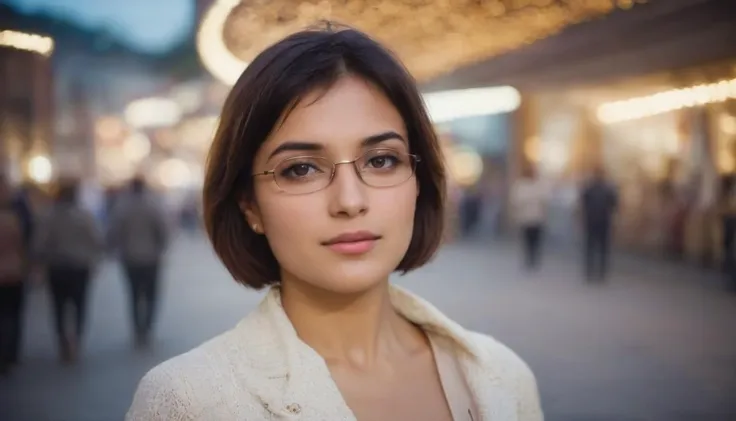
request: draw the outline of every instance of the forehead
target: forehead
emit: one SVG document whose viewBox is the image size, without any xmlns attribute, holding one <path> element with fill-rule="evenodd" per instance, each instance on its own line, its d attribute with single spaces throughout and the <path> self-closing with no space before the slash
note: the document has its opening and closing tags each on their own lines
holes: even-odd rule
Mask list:
<svg viewBox="0 0 736 421">
<path fill-rule="evenodd" d="M 385 131 L 394 131 L 406 137 L 405 123 L 398 111 L 381 90 L 368 82 L 353 76 L 347 76 L 340 79 L 327 90 L 316 90 L 305 96 L 269 138 L 264 146 L 273 148 L 282 142 L 292 140 L 319 142 L 327 147 L 358 144 L 363 138 Z"/>
</svg>

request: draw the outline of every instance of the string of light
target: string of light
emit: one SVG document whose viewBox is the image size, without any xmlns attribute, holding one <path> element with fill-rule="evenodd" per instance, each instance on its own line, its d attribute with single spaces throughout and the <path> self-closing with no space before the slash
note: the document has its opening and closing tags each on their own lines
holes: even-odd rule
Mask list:
<svg viewBox="0 0 736 421">
<path fill-rule="evenodd" d="M 633 120 L 652 116 L 682 109 L 721 102 L 736 98 L 736 79 L 732 79 L 710 84 L 702 84 L 686 88 L 669 90 L 651 95 L 633 98 L 625 100 L 606 103 L 599 106 L 597 112 L 598 119 L 602 122 L 608 124 Z"/>
</svg>

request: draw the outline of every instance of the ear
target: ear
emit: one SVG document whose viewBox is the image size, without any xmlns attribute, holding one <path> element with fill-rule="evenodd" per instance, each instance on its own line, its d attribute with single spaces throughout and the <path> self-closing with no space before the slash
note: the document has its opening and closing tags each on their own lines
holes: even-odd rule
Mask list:
<svg viewBox="0 0 736 421">
<path fill-rule="evenodd" d="M 264 227 L 263 225 L 260 211 L 257 205 L 254 201 L 248 201 L 245 197 L 241 197 L 238 203 L 238 205 L 251 230 L 259 234 L 264 234 Z"/>
</svg>

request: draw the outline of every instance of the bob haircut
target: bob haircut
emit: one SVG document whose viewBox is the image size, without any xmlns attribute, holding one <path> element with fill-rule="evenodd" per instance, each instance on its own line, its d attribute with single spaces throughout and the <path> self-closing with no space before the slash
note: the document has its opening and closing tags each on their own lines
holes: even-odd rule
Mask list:
<svg viewBox="0 0 736 421">
<path fill-rule="evenodd" d="M 412 237 L 409 248 L 396 270 L 405 273 L 426 264 L 435 254 L 443 239 L 445 182 L 443 160 L 435 132 L 413 78 L 398 60 L 378 43 L 359 31 L 343 27 L 336 31 L 334 24 L 322 25 L 295 33 L 272 45 L 259 54 L 241 75 L 227 97 L 207 160 L 203 191 L 203 210 L 205 226 L 214 250 L 236 281 L 255 289 L 278 283 L 280 278 L 280 267 L 265 236 L 254 232 L 248 224 L 239 203 L 253 201 L 253 163 L 256 153 L 272 131 L 305 96 L 317 90 L 327 90 L 344 75 L 354 75 L 371 83 L 382 91 L 402 116 L 407 129 L 410 151 L 422 157 L 415 171 L 419 189 Z"/>
</svg>

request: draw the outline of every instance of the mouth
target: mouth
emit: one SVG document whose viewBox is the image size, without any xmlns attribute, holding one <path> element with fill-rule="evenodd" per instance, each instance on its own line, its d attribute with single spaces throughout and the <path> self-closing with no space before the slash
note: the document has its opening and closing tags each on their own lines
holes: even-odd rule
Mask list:
<svg viewBox="0 0 736 421">
<path fill-rule="evenodd" d="M 322 245 L 327 247 L 336 252 L 342 254 L 352 255 L 363 254 L 373 249 L 377 240 L 381 239 L 382 237 L 367 231 L 359 231 L 361 232 L 346 233 L 340 235 L 322 243 Z"/>
</svg>

